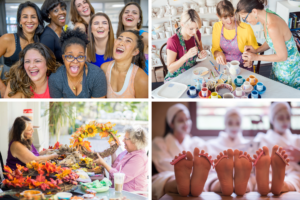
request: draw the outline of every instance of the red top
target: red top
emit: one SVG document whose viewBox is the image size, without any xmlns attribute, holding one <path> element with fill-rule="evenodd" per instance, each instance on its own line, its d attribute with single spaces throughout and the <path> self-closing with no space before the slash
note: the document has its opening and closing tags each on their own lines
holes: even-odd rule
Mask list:
<svg viewBox="0 0 300 200">
<path fill-rule="evenodd" d="M 34 95 L 30 98 L 52 98 L 50 96 L 49 87 L 48 83 L 50 82 L 47 82 L 47 87 L 44 93 L 42 94 L 38 94 L 34 93 Z"/>
<path fill-rule="evenodd" d="M 181 47 L 179 39 L 177 35 L 178 34 L 174 34 L 173 36 L 168 39 L 167 44 L 167 49 L 168 49 L 176 53 L 177 53 L 176 61 L 181 58 L 184 54 L 184 50 L 182 46 Z M 185 40 L 185 44 L 186 44 L 187 51 L 191 48 L 195 47 L 195 41 L 194 37 L 192 37 L 188 40 Z M 196 34 L 197 34 L 199 42 L 201 41 L 201 34 L 199 30 L 197 30 Z"/>
<path fill-rule="evenodd" d="M 29 113 L 33 113 L 32 109 L 24 109 L 23 112 L 25 114 Z"/>
</svg>

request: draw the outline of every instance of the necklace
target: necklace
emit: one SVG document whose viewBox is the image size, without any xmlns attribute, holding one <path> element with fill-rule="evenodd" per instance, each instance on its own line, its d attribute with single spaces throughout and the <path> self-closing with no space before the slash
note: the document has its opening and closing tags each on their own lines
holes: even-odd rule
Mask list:
<svg viewBox="0 0 300 200">
<path fill-rule="evenodd" d="M 73 82 L 69 79 L 69 77 L 67 73 L 67 77 L 71 84 L 72 84 L 72 88 L 75 92 L 75 95 L 77 95 L 77 87 L 76 87 L 81 80 L 80 78 L 79 80 L 74 86 Z"/>
</svg>

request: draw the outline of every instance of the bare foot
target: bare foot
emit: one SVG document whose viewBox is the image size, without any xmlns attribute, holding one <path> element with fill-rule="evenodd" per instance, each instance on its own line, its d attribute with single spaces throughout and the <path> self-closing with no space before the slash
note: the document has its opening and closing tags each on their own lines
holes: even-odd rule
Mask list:
<svg viewBox="0 0 300 200">
<path fill-rule="evenodd" d="M 252 168 L 252 163 L 253 161 L 250 155 L 245 152 L 243 154 L 243 152 L 236 149 L 235 151 L 234 149 L 234 166 L 235 170 L 234 177 L 235 193 L 238 195 L 244 195 L 246 191 L 250 175 Z"/>
<path fill-rule="evenodd" d="M 284 186 L 285 171 L 286 163 L 288 163 L 290 159 L 287 158 L 288 156 L 282 148 L 281 146 L 278 152 L 278 145 L 275 145 L 272 150 L 271 158 L 272 174 L 272 182 L 271 191 L 274 195 L 278 195 L 282 192 L 283 184 Z"/>
<path fill-rule="evenodd" d="M 190 192 L 190 175 L 192 171 L 193 163 L 193 155 L 189 151 L 187 152 L 183 151 L 181 155 L 180 153 L 179 156 L 180 156 L 183 154 L 186 154 L 186 157 L 175 164 L 174 168 L 176 180 L 178 192 L 181 196 L 188 196 Z M 177 157 L 178 156 L 175 156 L 175 160 Z"/>
<path fill-rule="evenodd" d="M 267 147 L 265 145 L 262 150 L 261 148 L 255 153 L 258 155 L 253 155 L 254 158 L 256 163 L 255 168 L 255 172 L 257 185 L 257 189 L 260 194 L 264 196 L 268 194 L 270 190 L 269 189 L 269 171 L 271 160 L 270 156 L 269 155 L 269 151 Z M 260 154 L 262 154 L 260 158 L 259 157 Z"/>
<path fill-rule="evenodd" d="M 212 157 L 207 154 L 203 149 L 200 154 L 204 154 L 208 157 L 202 156 L 204 155 L 199 155 L 200 151 L 198 148 L 195 148 L 194 151 L 194 158 L 193 171 L 191 179 L 191 195 L 197 197 L 195 196 L 199 196 L 202 192 L 204 187 L 204 185 L 207 179 L 209 171 L 211 167 L 212 163 Z"/>
<path fill-rule="evenodd" d="M 228 149 L 226 152 L 226 150 L 220 153 L 214 161 L 215 162 L 215 166 L 219 181 L 221 186 L 222 194 L 225 195 L 231 195 L 233 192 L 233 164 L 234 166 L 233 159 L 233 153 L 232 149 Z"/>
</svg>

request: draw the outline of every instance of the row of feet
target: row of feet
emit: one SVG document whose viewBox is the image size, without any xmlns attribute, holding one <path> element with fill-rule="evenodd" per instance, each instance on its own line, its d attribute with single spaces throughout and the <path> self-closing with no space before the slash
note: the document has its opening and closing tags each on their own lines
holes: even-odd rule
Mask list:
<svg viewBox="0 0 300 200">
<path fill-rule="evenodd" d="M 223 195 L 230 195 L 234 192 L 238 195 L 245 195 L 252 168 L 252 163 L 255 163 L 255 170 L 257 190 L 261 195 L 267 195 L 270 191 L 275 195 L 279 195 L 282 191 L 285 174 L 285 167 L 289 160 L 284 150 L 276 144 L 272 150 L 271 158 L 270 156 L 268 148 L 264 146 L 263 148 L 258 150 L 253 160 L 248 153 L 237 150 L 228 149 L 220 153 L 214 161 L 217 174 L 221 189 Z M 199 196 L 202 192 L 212 165 L 212 161 L 210 156 L 202 150 L 201 153 L 198 148 L 194 148 L 194 154 L 183 151 L 178 157 L 176 156 L 173 161 L 178 193 L 182 196 Z M 272 176 L 271 189 L 269 186 L 269 174 L 270 164 L 272 168 Z"/>
</svg>

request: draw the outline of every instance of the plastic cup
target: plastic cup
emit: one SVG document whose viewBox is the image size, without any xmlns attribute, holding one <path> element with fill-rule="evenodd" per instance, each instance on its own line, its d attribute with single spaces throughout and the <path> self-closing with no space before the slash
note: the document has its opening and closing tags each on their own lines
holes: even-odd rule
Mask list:
<svg viewBox="0 0 300 200">
<path fill-rule="evenodd" d="M 124 181 L 125 175 L 124 173 L 114 173 L 114 187 L 116 192 L 122 192 L 123 188 Z"/>
</svg>

